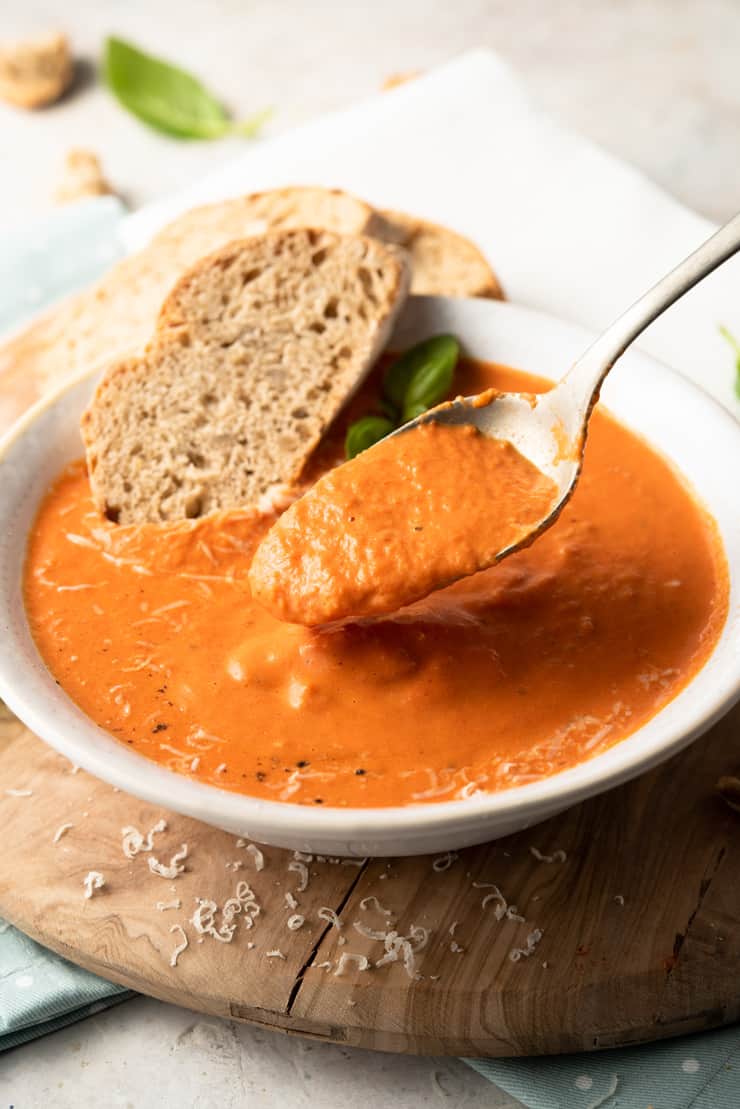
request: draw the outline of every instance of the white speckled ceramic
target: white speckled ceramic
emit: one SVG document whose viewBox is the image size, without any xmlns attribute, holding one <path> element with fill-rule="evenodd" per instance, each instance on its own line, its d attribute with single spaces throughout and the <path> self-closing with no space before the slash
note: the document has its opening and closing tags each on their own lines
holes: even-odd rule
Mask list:
<svg viewBox="0 0 740 1109">
<path fill-rule="evenodd" d="M 542 820 L 576 802 L 625 781 L 674 754 L 709 727 L 740 695 L 740 515 L 736 480 L 740 470 L 740 424 L 692 383 L 646 356 L 629 351 L 611 375 L 604 389 L 604 403 L 629 426 L 641 433 L 677 465 L 719 524 L 731 570 L 731 607 L 729 621 L 710 659 L 685 690 L 632 736 L 590 761 L 540 782 L 468 800 L 383 809 L 318 808 L 239 796 L 177 775 L 132 752 L 90 721 L 56 685 L 39 657 L 28 630 L 21 595 L 21 574 L 28 531 L 43 493 L 64 464 L 83 453 L 77 422 L 96 382 L 87 377 L 33 408 L 0 444 L 0 696 L 31 729 L 75 763 L 133 795 L 265 843 L 323 853 L 356 855 L 413 854 L 451 849 L 499 837 Z M 400 348 L 440 330 L 459 334 L 469 354 L 555 377 L 560 376 L 591 339 L 583 330 L 519 307 L 490 301 L 415 298 L 410 301 L 392 344 Z"/>
</svg>

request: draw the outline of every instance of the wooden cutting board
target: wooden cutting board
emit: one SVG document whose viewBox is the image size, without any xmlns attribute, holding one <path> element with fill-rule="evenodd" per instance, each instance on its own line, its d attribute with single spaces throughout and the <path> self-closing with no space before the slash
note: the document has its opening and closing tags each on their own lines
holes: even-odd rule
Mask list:
<svg viewBox="0 0 740 1109">
<path fill-rule="evenodd" d="M 84 967 L 134 989 L 212 1015 L 241 1019 L 300 1034 L 382 1050 L 491 1056 L 569 1052 L 632 1044 L 713 1027 L 740 1018 L 740 817 L 716 795 L 719 776 L 740 773 L 740 706 L 690 749 L 642 778 L 513 837 L 451 856 L 369 860 L 360 866 L 316 858 L 308 864 L 308 887 L 300 893 L 301 869 L 289 870 L 293 853 L 265 847 L 263 870 L 233 836 L 138 801 L 73 768 L 6 713 L 0 723 L 0 914 L 43 944 Z M 261 909 L 250 930 L 240 916 L 230 944 L 198 934 L 191 920 L 198 897 L 223 905 L 241 879 L 250 883 Z M 337 974 L 343 953 L 364 954 L 373 965 L 384 954 L 384 943 L 359 935 L 353 925 L 408 935 L 413 925 L 428 929 L 428 945 L 414 957 L 420 978 L 411 980 L 400 961 L 362 971 L 351 958 L 346 973 Z M 173 881 L 149 872 L 146 851 L 129 860 L 122 851 L 122 827 L 132 825 L 144 833 L 163 817 L 168 823 L 151 852 L 164 864 L 186 842 L 185 871 Z M 524 921 L 496 918 L 497 897 L 481 902 L 493 889 L 475 883 L 494 883 Z M 91 869 L 102 873 L 106 885 L 86 900 L 82 881 Z M 544 933 L 532 954 L 512 961 L 511 952 L 525 947 L 536 928 Z M 317 915 L 321 906 L 333 909 L 344 923 L 341 931 Z M 566 861 L 538 861 L 531 848 L 547 856 L 564 850 Z M 300 930 L 289 931 L 286 920 L 296 912 L 306 919 Z M 171 955 L 182 939 L 186 933 L 189 944 L 171 967 Z M 294 895 L 298 907 L 288 908 L 285 893 Z M 181 908 L 156 909 L 174 900 Z"/>
</svg>

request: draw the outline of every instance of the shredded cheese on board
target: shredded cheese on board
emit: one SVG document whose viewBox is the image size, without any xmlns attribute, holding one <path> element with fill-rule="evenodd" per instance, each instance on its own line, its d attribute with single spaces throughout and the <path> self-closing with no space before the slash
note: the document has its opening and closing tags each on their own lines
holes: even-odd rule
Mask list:
<svg viewBox="0 0 740 1109">
<path fill-rule="evenodd" d="M 90 871 L 85 877 L 83 881 L 85 899 L 91 899 L 95 891 L 103 888 L 105 881 L 104 877 L 100 872 L 94 871 Z"/>
<path fill-rule="evenodd" d="M 57 844 L 68 831 L 74 827 L 74 823 L 64 823 L 56 831 L 52 840 L 52 844 Z"/>
<path fill-rule="evenodd" d="M 343 976 L 347 971 L 351 963 L 355 963 L 356 967 L 359 971 L 366 971 L 370 969 L 370 964 L 367 956 L 358 953 L 348 952 L 344 952 L 340 955 L 334 975 L 337 976 Z"/>
<path fill-rule="evenodd" d="M 309 882 L 309 874 L 308 869 L 305 863 L 301 861 L 293 861 L 288 864 L 288 871 L 296 872 L 299 876 L 299 884 L 297 887 L 297 892 L 303 892 L 307 889 Z"/>
<path fill-rule="evenodd" d="M 319 909 L 317 914 L 319 918 L 329 923 L 338 930 L 343 929 L 343 922 L 332 908 L 324 906 Z"/>
<path fill-rule="evenodd" d="M 535 846 L 530 846 L 529 851 L 536 860 L 549 864 L 556 862 L 565 862 L 567 859 L 567 855 L 565 851 L 561 849 L 556 849 L 551 855 L 543 854 Z"/>
<path fill-rule="evenodd" d="M 181 941 L 173 950 L 170 956 L 169 965 L 173 968 L 177 966 L 178 957 L 188 948 L 188 939 L 183 927 L 179 924 L 174 924 L 169 929 L 170 933 L 180 932 L 181 936 Z"/>
<path fill-rule="evenodd" d="M 509 953 L 509 959 L 513 962 L 518 962 L 521 958 L 531 956 L 535 950 L 542 937 L 543 933 L 542 929 L 536 928 L 526 937 L 525 947 L 521 948 L 513 948 Z"/>
<path fill-rule="evenodd" d="M 127 858 L 132 859 L 141 852 L 150 852 L 153 848 L 153 836 L 167 830 L 167 824 L 165 820 L 161 818 L 144 836 L 135 826 L 127 826 L 122 829 L 122 851 Z"/>
<path fill-rule="evenodd" d="M 150 872 L 166 879 L 174 879 L 184 872 L 185 866 L 180 864 L 188 855 L 188 848 L 187 844 L 182 844 L 180 850 L 172 856 L 169 864 L 162 864 L 155 856 L 150 856 L 148 860 L 148 865 Z"/>
<path fill-rule="evenodd" d="M 247 843 L 245 850 L 253 857 L 256 871 L 262 871 L 265 866 L 265 862 L 263 852 L 253 843 Z"/>
</svg>

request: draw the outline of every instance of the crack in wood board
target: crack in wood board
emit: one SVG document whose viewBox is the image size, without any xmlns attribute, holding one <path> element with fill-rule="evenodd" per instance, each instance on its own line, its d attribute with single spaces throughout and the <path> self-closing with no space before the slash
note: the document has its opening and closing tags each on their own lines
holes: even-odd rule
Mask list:
<svg viewBox="0 0 740 1109">
<path fill-rule="evenodd" d="M 310 967 L 325 937 L 334 926 L 332 922 L 328 922 L 326 926 L 320 933 L 315 943 L 299 971 L 289 995 L 285 1012 L 290 1016 L 303 982 L 306 970 Z M 366 858 L 340 901 L 339 905 L 334 911 L 338 918 L 368 868 L 370 860 Z"/>
</svg>

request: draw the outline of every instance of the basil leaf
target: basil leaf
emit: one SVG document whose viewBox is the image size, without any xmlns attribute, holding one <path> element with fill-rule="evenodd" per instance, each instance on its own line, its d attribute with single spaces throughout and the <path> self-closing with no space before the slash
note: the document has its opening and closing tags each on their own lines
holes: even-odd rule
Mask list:
<svg viewBox="0 0 740 1109">
<path fill-rule="evenodd" d="M 735 391 L 736 395 L 740 400 L 740 342 L 725 326 L 719 326 L 720 333 L 730 344 L 735 354 L 736 361 L 735 362 L 736 375 L 735 380 Z"/>
<path fill-rule="evenodd" d="M 232 124 L 223 105 L 194 77 L 182 69 L 141 51 L 133 45 L 115 37 L 109 37 L 106 41 L 103 71 L 107 85 L 123 107 L 154 129 L 177 138 L 215 139 L 232 132 L 253 135 L 264 120 L 264 115 L 242 123 Z"/>
<path fill-rule="evenodd" d="M 443 400 L 448 394 L 451 388 L 459 352 L 459 345 L 455 337 L 442 335 L 426 341 L 409 352 L 415 355 L 415 366 L 406 389 L 402 411 L 402 418 L 404 422 L 414 418 Z"/>
<path fill-rule="evenodd" d="M 405 423 L 415 419 L 426 412 L 430 406 L 418 402 L 414 404 L 408 405 L 404 408 L 403 421 Z"/>
<path fill-rule="evenodd" d="M 394 423 L 385 417 L 373 416 L 368 416 L 360 419 L 351 425 L 347 432 L 345 442 L 345 453 L 348 460 L 353 458 L 379 441 L 394 430 Z"/>
<path fill-rule="evenodd" d="M 453 373 L 459 353 L 459 345 L 454 337 L 447 335 L 439 335 L 426 340 L 411 348 L 388 368 L 383 383 L 383 393 L 399 410 L 403 410 L 409 398 L 408 394 L 413 380 L 425 370 L 432 372 L 434 367 L 439 366 Z M 412 401 L 418 403 L 422 398 L 416 394 Z"/>
</svg>

